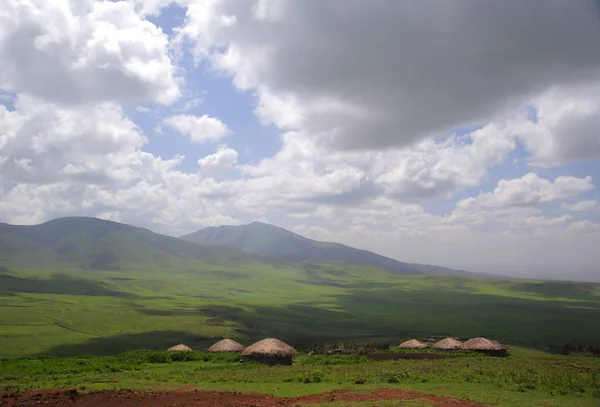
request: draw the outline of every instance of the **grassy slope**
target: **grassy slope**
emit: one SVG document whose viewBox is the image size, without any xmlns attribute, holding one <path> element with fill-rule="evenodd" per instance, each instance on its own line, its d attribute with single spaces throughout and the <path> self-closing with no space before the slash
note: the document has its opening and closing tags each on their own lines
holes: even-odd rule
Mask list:
<svg viewBox="0 0 600 407">
<path fill-rule="evenodd" d="M 265 262 L 265 260 L 242 252 L 221 247 L 195 244 L 175 238 L 154 233 L 147 229 L 93 218 L 78 217 L 56 219 L 39 225 L 25 226 L 8 225 L 0 223 L 0 266 L 10 269 L 21 269 L 26 268 L 52 270 L 78 269 L 85 270 L 127 270 L 162 269 L 193 270 L 204 267 L 206 263 L 216 264 Z"/>
<path fill-rule="evenodd" d="M 434 266 L 404 263 L 375 253 L 331 242 L 323 242 L 309 239 L 282 228 L 259 222 L 254 222 L 246 225 L 209 227 L 187 235 L 181 236 L 181 239 L 201 244 L 208 244 L 220 246 L 290 262 L 313 261 L 334 261 L 357 265 L 366 265 L 378 267 L 400 274 L 451 274 L 474 275 L 478 274 Z"/>
<path fill-rule="evenodd" d="M 591 322 L 600 320 L 600 284 L 502 280 L 453 276 L 398 276 L 379 269 L 335 264 L 305 264 L 290 266 L 244 263 L 206 264 L 195 270 L 186 271 L 151 269 L 140 271 L 64 271 L 60 273 L 35 271 L 0 271 L 0 356 L 102 354 L 112 354 L 130 349 L 145 348 L 163 349 L 180 341 L 197 348 L 207 347 L 216 337 L 232 336 L 245 343 L 267 336 L 275 336 L 293 343 L 345 340 L 389 340 L 397 342 L 405 338 L 436 334 L 466 337 L 484 335 L 514 345 L 523 344 L 534 347 L 559 346 L 568 341 L 597 344 L 600 333 L 600 326 Z"/>
<path fill-rule="evenodd" d="M 350 357 L 298 357 L 293 367 L 269 367 L 252 364 L 238 364 L 235 357 L 195 354 L 193 358 L 207 361 L 195 361 L 164 363 L 167 356 L 163 353 L 151 356 L 154 363 L 147 363 L 150 359 L 133 356 L 82 358 L 71 359 L 11 360 L 0 361 L 0 384 L 11 390 L 77 387 L 84 386 L 88 389 L 122 388 L 153 389 L 179 388 L 183 386 L 273 394 L 278 397 L 294 397 L 343 388 L 364 392 L 381 387 L 402 388 L 453 397 L 463 398 L 499 406 L 516 406 L 575 407 L 596 406 L 600 397 L 600 379 L 596 373 L 600 365 L 599 359 L 545 355 L 514 355 L 507 358 L 498 358 L 466 356 L 447 360 L 403 360 L 392 362 L 363 361 Z M 356 386 L 357 379 L 366 381 L 366 385 Z M 371 403 L 380 407 L 386 403 Z M 344 406 L 361 404 L 342 403 Z"/>
</svg>

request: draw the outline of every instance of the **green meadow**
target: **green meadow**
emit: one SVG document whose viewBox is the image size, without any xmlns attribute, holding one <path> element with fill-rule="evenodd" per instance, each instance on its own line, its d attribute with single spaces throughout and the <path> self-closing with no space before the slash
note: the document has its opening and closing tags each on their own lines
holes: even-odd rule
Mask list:
<svg viewBox="0 0 600 407">
<path fill-rule="evenodd" d="M 74 271 L 0 270 L 0 357 L 102 355 L 112 355 L 135 349 L 164 349 L 180 342 L 202 351 L 219 337 L 231 337 L 245 344 L 269 336 L 277 337 L 292 344 L 304 344 L 343 341 L 369 342 L 386 341 L 397 343 L 407 338 L 435 335 L 449 335 L 461 337 L 486 336 L 513 346 L 557 350 L 566 343 L 599 345 L 600 331 L 600 284 L 437 275 L 396 275 L 377 268 L 331 263 L 308 262 L 296 264 L 224 262 L 186 268 L 129 269 L 121 271 L 78 270 Z"/>
</svg>

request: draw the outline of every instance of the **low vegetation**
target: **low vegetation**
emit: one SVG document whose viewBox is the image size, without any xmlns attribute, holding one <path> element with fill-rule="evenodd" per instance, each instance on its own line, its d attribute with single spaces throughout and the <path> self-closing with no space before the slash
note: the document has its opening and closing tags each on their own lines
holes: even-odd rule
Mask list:
<svg viewBox="0 0 600 407">
<path fill-rule="evenodd" d="M 399 387 L 454 397 L 465 397 L 471 400 L 498 405 L 543 406 L 595 406 L 600 400 L 600 359 L 594 358 L 542 355 L 535 353 L 519 352 L 506 358 L 497 358 L 462 352 L 460 357 L 434 360 L 402 360 L 379 362 L 370 360 L 364 356 L 348 355 L 298 357 L 294 366 L 269 367 L 252 362 L 240 363 L 238 354 L 214 354 L 202 352 L 175 352 L 133 351 L 114 356 L 97 356 L 70 358 L 35 358 L 5 359 L 0 362 L 0 384 L 10 391 L 49 388 L 107 389 L 118 388 L 165 389 L 193 385 L 197 387 L 272 393 L 279 396 L 293 396 L 339 388 Z M 298 388 L 299 384 L 310 385 Z"/>
</svg>

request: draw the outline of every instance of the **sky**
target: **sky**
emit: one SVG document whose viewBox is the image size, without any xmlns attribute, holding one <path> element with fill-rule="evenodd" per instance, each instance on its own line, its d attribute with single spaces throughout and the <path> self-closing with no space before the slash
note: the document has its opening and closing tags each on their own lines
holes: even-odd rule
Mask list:
<svg viewBox="0 0 600 407">
<path fill-rule="evenodd" d="M 274 224 L 318 240 L 336 241 L 406 261 L 516 276 L 600 281 L 600 3 L 594 0 L 547 1 L 541 9 L 537 0 L 507 0 L 499 2 L 420 0 L 392 1 L 382 0 L 119 0 L 4 0 L 0 13 L 0 221 L 15 224 L 36 224 L 62 216 L 91 216 L 132 224 L 175 236 L 210 226 L 260 221 Z"/>
</svg>

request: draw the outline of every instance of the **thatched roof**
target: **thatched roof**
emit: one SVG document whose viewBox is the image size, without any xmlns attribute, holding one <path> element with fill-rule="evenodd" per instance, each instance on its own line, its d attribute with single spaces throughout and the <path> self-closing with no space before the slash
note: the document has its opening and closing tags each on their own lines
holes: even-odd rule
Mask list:
<svg viewBox="0 0 600 407">
<path fill-rule="evenodd" d="M 296 356 L 298 353 L 294 348 L 281 341 L 277 339 L 271 338 L 266 338 L 251 345 L 245 348 L 241 355 L 246 356 L 258 355 L 263 356 L 268 356 L 285 357 Z"/>
<path fill-rule="evenodd" d="M 445 350 L 460 349 L 463 343 L 459 341 L 454 338 L 446 338 L 438 342 L 433 345 L 433 348 L 438 349 Z"/>
<path fill-rule="evenodd" d="M 415 339 L 411 339 L 400 344 L 398 347 L 402 349 L 424 349 L 428 348 L 428 345 L 421 342 Z"/>
<path fill-rule="evenodd" d="M 476 338 L 472 338 L 462 344 L 461 349 L 470 350 L 505 350 L 508 348 L 497 341 L 481 337 Z"/>
<path fill-rule="evenodd" d="M 244 351 L 245 347 L 239 343 L 233 340 L 229 339 L 224 339 L 219 341 L 208 348 L 208 352 L 239 352 Z"/>
<path fill-rule="evenodd" d="M 193 350 L 189 347 L 185 345 L 181 344 L 179 344 L 168 349 L 167 351 L 191 351 Z"/>
</svg>

